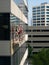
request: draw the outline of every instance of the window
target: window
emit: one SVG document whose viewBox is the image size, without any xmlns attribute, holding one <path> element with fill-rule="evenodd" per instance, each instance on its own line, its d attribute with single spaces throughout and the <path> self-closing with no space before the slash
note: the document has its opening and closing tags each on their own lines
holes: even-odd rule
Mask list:
<svg viewBox="0 0 49 65">
<path fill-rule="evenodd" d="M 40 20 L 40 18 L 37 18 L 37 20 Z"/>
<path fill-rule="evenodd" d="M 36 15 L 36 13 L 33 13 L 33 15 Z"/>
<path fill-rule="evenodd" d="M 36 18 L 36 16 L 32 16 L 35 18 Z"/>
<path fill-rule="evenodd" d="M 40 14 L 40 12 L 36 13 L 39 14 Z"/>
<path fill-rule="evenodd" d="M 48 47 L 46 46 L 35 46 L 32 48 L 48 48 L 49 46 Z"/>
<path fill-rule="evenodd" d="M 28 32 L 31 32 L 31 30 L 28 30 Z"/>
<path fill-rule="evenodd" d="M 48 25 L 49 27 L 49 24 L 47 24 Z"/>
<path fill-rule="evenodd" d="M 38 29 L 34 29 L 33 32 L 40 32 L 40 30 Z"/>
<path fill-rule="evenodd" d="M 45 25 L 46 24 L 41 24 L 41 26 Z"/>
<path fill-rule="evenodd" d="M 33 41 L 33 43 L 49 43 L 49 41 Z"/>
<path fill-rule="evenodd" d="M 45 23 L 45 21 L 41 21 L 41 23 Z"/>
<path fill-rule="evenodd" d="M 36 26 L 36 24 L 33 24 L 33 26 Z"/>
<path fill-rule="evenodd" d="M 33 10 L 33 12 L 36 12 L 36 10 Z"/>
<path fill-rule="evenodd" d="M 36 16 L 39 17 L 41 16 Z"/>
<path fill-rule="evenodd" d="M 49 6 L 46 6 L 46 8 L 49 8 Z"/>
<path fill-rule="evenodd" d="M 0 13 L 0 40 L 10 40 L 10 13 Z"/>
<path fill-rule="evenodd" d="M 36 24 L 36 21 L 33 21 L 33 24 Z"/>
<path fill-rule="evenodd" d="M 36 18 L 33 18 L 33 20 L 36 20 Z"/>
<path fill-rule="evenodd" d="M 41 8 L 45 8 L 45 6 L 41 6 Z"/>
<path fill-rule="evenodd" d="M 37 9 L 40 9 L 40 7 L 37 7 Z"/>
<path fill-rule="evenodd" d="M 45 12 L 48 14 L 49 14 L 49 12 Z"/>
<path fill-rule="evenodd" d="M 45 12 L 41 12 L 41 14 L 45 14 Z"/>
<path fill-rule="evenodd" d="M 45 9 L 41 9 L 41 11 L 45 11 Z"/>
<path fill-rule="evenodd" d="M 27 32 L 28 32 L 28 30 L 24 30 Z"/>
<path fill-rule="evenodd" d="M 41 15 L 41 17 L 45 17 L 45 15 Z"/>
<path fill-rule="evenodd" d="M 49 11 L 49 9 L 45 9 L 48 11 Z"/>
<path fill-rule="evenodd" d="M 37 21 L 37 23 L 40 23 L 40 21 Z"/>
<path fill-rule="evenodd" d="M 49 15 L 45 15 L 48 16 L 49 18 Z"/>
<path fill-rule="evenodd" d="M 27 41 L 27 43 L 31 43 L 31 41 Z"/>
<path fill-rule="evenodd" d="M 48 22 L 49 22 L 49 21 L 45 21 Z"/>
<path fill-rule="evenodd" d="M 49 37 L 49 35 L 33 35 L 33 37 Z"/>
<path fill-rule="evenodd" d="M 45 29 L 47 30 L 40 30 L 43 32 L 44 31 L 45 32 L 49 32 L 49 29 Z"/>
<path fill-rule="evenodd" d="M 10 56 L 0 56 L 0 65 L 11 65 L 11 60 Z"/>
<path fill-rule="evenodd" d="M 49 18 L 45 18 L 48 20 L 49 20 Z"/>
<path fill-rule="evenodd" d="M 41 20 L 44 20 L 46 18 L 41 18 Z"/>
<path fill-rule="evenodd" d="M 36 16 L 33 16 L 33 18 L 36 18 Z"/>
<path fill-rule="evenodd" d="M 40 24 L 37 24 L 37 26 L 40 26 Z"/>
<path fill-rule="evenodd" d="M 33 10 L 37 9 L 35 8 L 34 6 Z"/>
<path fill-rule="evenodd" d="M 40 10 L 37 10 L 37 12 L 40 12 Z"/>
<path fill-rule="evenodd" d="M 28 35 L 28 37 L 31 37 L 31 35 Z"/>
</svg>

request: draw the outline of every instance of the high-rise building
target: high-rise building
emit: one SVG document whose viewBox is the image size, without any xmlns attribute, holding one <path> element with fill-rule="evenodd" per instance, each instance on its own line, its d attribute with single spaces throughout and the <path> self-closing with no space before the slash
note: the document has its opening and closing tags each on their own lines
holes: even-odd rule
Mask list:
<svg viewBox="0 0 49 65">
<path fill-rule="evenodd" d="M 16 0 L 14 0 L 17 5 L 21 10 L 28 19 L 28 5 L 27 0 L 17 0 L 17 3 Z"/>
<path fill-rule="evenodd" d="M 1 0 L 0 1 L 0 65 L 24 65 L 28 55 L 28 48 L 26 48 L 26 42 L 28 39 L 28 33 L 27 35 L 25 30 L 26 29 L 28 24 L 27 21 L 28 21 L 25 15 L 18 6 L 15 2 L 14 0 L 3 0 L 5 1 Z M 26 4 L 24 3 L 23 3 L 24 5 Z M 17 0 L 16 1 L 17 3 Z"/>
<path fill-rule="evenodd" d="M 33 26 L 49 26 L 49 4 L 47 3 L 42 3 L 42 4 L 38 6 L 34 6 L 32 9 L 32 20 Z"/>
</svg>

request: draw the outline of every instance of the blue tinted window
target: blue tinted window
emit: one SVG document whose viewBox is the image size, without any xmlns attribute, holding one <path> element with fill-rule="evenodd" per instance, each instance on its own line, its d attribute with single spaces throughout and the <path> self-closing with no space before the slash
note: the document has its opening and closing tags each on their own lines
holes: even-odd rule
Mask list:
<svg viewBox="0 0 49 65">
<path fill-rule="evenodd" d="M 48 8 L 49 8 L 49 6 L 45 6 Z"/>
<path fill-rule="evenodd" d="M 45 15 L 48 16 L 49 18 L 49 15 Z"/>
<path fill-rule="evenodd" d="M 36 10 L 33 10 L 33 12 L 36 12 Z"/>
<path fill-rule="evenodd" d="M 36 21 L 33 21 L 33 23 L 36 23 Z"/>
<path fill-rule="evenodd" d="M 33 20 L 36 20 L 36 18 L 33 18 Z"/>
<path fill-rule="evenodd" d="M 49 12 L 45 12 L 48 14 L 49 14 Z"/>
<path fill-rule="evenodd" d="M 41 15 L 41 17 L 45 17 L 45 15 Z"/>
<path fill-rule="evenodd" d="M 45 8 L 45 6 L 41 6 L 41 8 Z"/>
<path fill-rule="evenodd" d="M 33 15 L 36 15 L 36 13 L 33 13 Z"/>
<path fill-rule="evenodd" d="M 40 12 L 36 13 L 39 14 L 40 14 Z"/>
<path fill-rule="evenodd" d="M 45 14 L 45 12 L 41 12 L 41 14 Z"/>
<path fill-rule="evenodd" d="M 37 12 L 40 12 L 40 10 L 37 10 Z"/>
<path fill-rule="evenodd" d="M 35 9 L 37 8 L 32 8 Z"/>
<path fill-rule="evenodd" d="M 35 18 L 36 18 L 36 16 L 32 16 Z"/>
<path fill-rule="evenodd" d="M 40 9 L 40 7 L 37 7 L 37 9 Z"/>
<path fill-rule="evenodd" d="M 49 18 L 45 18 L 48 20 L 49 20 Z"/>
<path fill-rule="evenodd" d="M 40 18 L 37 18 L 37 20 L 40 20 Z"/>
<path fill-rule="evenodd" d="M 33 19 L 36 19 L 36 17 L 33 17 Z"/>
<path fill-rule="evenodd" d="M 49 21 L 45 21 L 48 22 L 49 22 Z"/>
<path fill-rule="evenodd" d="M 33 24 L 33 26 L 36 26 L 36 24 Z"/>
<path fill-rule="evenodd" d="M 39 17 L 41 16 L 36 16 Z"/>
</svg>

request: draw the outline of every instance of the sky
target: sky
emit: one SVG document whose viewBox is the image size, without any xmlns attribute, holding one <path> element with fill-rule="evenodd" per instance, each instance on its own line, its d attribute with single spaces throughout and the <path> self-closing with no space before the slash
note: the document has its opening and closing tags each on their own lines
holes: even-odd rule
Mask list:
<svg viewBox="0 0 49 65">
<path fill-rule="evenodd" d="M 31 22 L 32 20 L 32 8 L 33 6 L 37 6 L 41 4 L 42 3 L 46 2 L 49 3 L 49 0 L 28 0 L 28 7 L 29 11 L 28 15 L 29 19 L 28 20 L 29 26 L 33 23 Z"/>
</svg>

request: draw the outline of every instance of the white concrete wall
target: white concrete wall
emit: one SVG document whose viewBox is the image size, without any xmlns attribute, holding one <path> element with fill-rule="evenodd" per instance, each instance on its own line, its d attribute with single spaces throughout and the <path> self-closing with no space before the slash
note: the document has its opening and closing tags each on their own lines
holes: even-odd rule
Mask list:
<svg viewBox="0 0 49 65">
<path fill-rule="evenodd" d="M 27 18 L 25 16 L 18 7 L 13 0 L 11 0 L 11 13 L 13 14 L 25 23 L 27 23 Z"/>
<path fill-rule="evenodd" d="M 24 0 L 25 5 L 28 7 L 28 5 L 27 0 Z"/>
<path fill-rule="evenodd" d="M 24 65 L 25 62 L 27 58 L 28 54 L 28 48 L 27 48 L 25 53 L 20 63 L 20 65 Z"/>
</svg>

